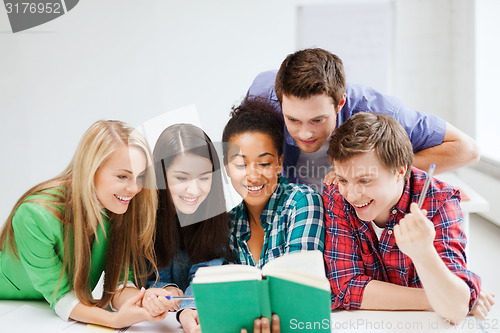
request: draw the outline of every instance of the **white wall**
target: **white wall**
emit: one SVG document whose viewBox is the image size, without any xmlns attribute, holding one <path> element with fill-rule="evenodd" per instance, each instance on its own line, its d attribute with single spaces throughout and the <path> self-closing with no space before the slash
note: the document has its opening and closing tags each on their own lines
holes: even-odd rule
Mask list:
<svg viewBox="0 0 500 333">
<path fill-rule="evenodd" d="M 458 173 L 463 179 L 467 179 L 472 188 L 489 201 L 490 207 L 489 211 L 480 214 L 500 226 L 500 195 L 498 191 L 500 184 L 498 162 L 500 155 L 500 144 L 498 132 L 498 125 L 500 121 L 500 113 L 498 109 L 498 91 L 500 87 L 500 46 L 497 41 L 500 31 L 500 22 L 497 17 L 500 12 L 500 1 L 494 0 L 474 0 L 470 10 L 473 27 L 473 35 L 472 42 L 468 44 L 473 46 L 469 50 L 474 60 L 469 70 L 472 74 L 471 80 L 474 84 L 474 89 L 469 90 L 469 94 L 465 94 L 463 100 L 471 111 L 462 113 L 462 119 L 469 122 L 469 126 L 474 127 L 477 141 L 481 148 L 483 156 L 496 160 L 496 168 L 494 162 L 490 162 L 487 172 L 471 167 L 461 169 Z"/>
<path fill-rule="evenodd" d="M 59 173 L 69 162 L 79 139 L 89 125 L 99 119 L 119 119 L 136 126 L 163 113 L 185 105 L 196 104 L 202 124 L 213 140 L 219 140 L 231 106 L 242 98 L 256 74 L 264 70 L 278 67 L 285 55 L 294 51 L 295 4 L 286 0 L 218 1 L 189 0 L 185 1 L 157 0 L 144 1 L 122 0 L 84 0 L 65 15 L 44 25 L 12 35 L 4 6 L 0 6 L 0 121 L 3 127 L 0 133 L 0 169 L 2 190 L 0 196 L 0 226 L 4 221 L 17 198 L 30 187 Z"/>
<path fill-rule="evenodd" d="M 483 154 L 500 162 L 500 144 L 498 132 L 498 125 L 500 122 L 500 113 L 498 105 L 498 96 L 500 85 L 500 67 L 499 63 L 500 55 L 500 46 L 498 42 L 500 31 L 500 22 L 498 16 L 500 12 L 500 1 L 496 0 L 476 0 L 475 15 L 476 29 L 475 52 L 476 64 L 475 68 L 476 78 L 476 101 L 475 108 L 477 116 L 476 128 L 481 128 L 481 131 L 477 131 L 477 136 L 478 142 L 483 146 Z"/>
</svg>

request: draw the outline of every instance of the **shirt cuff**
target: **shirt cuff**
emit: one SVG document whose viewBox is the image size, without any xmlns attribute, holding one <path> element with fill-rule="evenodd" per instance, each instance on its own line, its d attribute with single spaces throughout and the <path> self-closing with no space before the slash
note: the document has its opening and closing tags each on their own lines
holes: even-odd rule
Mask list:
<svg viewBox="0 0 500 333">
<path fill-rule="evenodd" d="M 177 284 L 173 283 L 158 283 L 149 288 L 157 288 L 164 289 L 168 287 L 174 287 L 180 289 Z"/>
<path fill-rule="evenodd" d="M 126 287 L 130 287 L 137 288 L 135 284 L 131 281 L 127 281 L 127 283 L 126 284 L 122 283 L 118 284 L 117 288 L 115 289 L 118 290 L 119 290 Z"/>
<path fill-rule="evenodd" d="M 71 313 L 74 308 L 79 302 L 78 298 L 76 297 L 76 293 L 72 290 L 64 295 L 54 306 L 54 310 L 59 317 L 65 321 L 68 321 Z"/>
</svg>

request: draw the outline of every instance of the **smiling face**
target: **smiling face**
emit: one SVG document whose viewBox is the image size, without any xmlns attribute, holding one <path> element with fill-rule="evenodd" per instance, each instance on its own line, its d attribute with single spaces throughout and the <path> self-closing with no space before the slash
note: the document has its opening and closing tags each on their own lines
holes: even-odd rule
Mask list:
<svg viewBox="0 0 500 333">
<path fill-rule="evenodd" d="M 107 160 L 99 167 L 94 177 L 94 183 L 97 197 L 101 205 L 108 210 L 116 214 L 124 214 L 127 210 L 130 202 L 134 196 L 142 190 L 142 181 L 145 176 L 147 163 L 145 155 L 140 149 L 123 145 L 111 154 Z"/>
<path fill-rule="evenodd" d="M 389 218 L 391 210 L 400 200 L 405 184 L 404 177 L 406 170 L 406 166 L 398 168 L 395 174 L 391 172 L 381 164 L 374 150 L 360 154 L 344 162 L 333 161 L 335 172 L 338 178 L 338 185 L 340 194 L 353 206 L 359 219 L 369 222 L 374 221 L 378 225 L 384 227 Z"/>
<path fill-rule="evenodd" d="M 300 149 L 305 152 L 310 153 L 318 151 L 326 142 L 330 137 L 336 126 L 337 113 L 345 102 L 345 98 L 341 101 L 337 110 L 331 97 L 324 95 L 315 95 L 308 98 L 300 98 L 295 96 L 283 95 L 282 108 L 286 127 Z"/>
<path fill-rule="evenodd" d="M 207 158 L 189 153 L 178 155 L 167 169 L 167 179 L 168 185 L 176 210 L 186 214 L 191 214 L 195 213 L 199 206 L 207 197 L 210 191 L 212 183 L 212 162 Z"/>
<path fill-rule="evenodd" d="M 278 176 L 281 171 L 282 161 L 271 137 L 267 134 L 256 132 L 245 132 L 245 133 L 234 135 L 229 140 L 231 144 L 228 150 L 228 164 L 226 167 L 231 180 L 232 185 L 248 206 L 264 207 L 276 189 L 278 182 Z"/>
</svg>

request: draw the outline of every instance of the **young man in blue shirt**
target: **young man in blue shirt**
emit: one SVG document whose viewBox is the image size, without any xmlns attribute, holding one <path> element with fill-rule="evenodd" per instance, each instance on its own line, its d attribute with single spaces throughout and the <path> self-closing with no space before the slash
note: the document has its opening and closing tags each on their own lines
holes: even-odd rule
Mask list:
<svg viewBox="0 0 500 333">
<path fill-rule="evenodd" d="M 346 83 L 342 61 L 335 55 L 321 48 L 301 50 L 287 56 L 278 71 L 267 71 L 258 75 L 249 89 L 248 95 L 261 96 L 270 100 L 283 115 L 285 123 L 285 134 L 283 175 L 291 181 L 309 185 L 321 193 L 323 188 L 323 179 L 330 169 L 327 154 L 328 141 L 334 130 L 354 114 L 362 111 L 388 115 L 394 118 L 404 127 L 410 138 L 415 155 L 414 166 L 426 170 L 432 162 L 437 165 L 436 173 L 448 171 L 479 161 L 479 151 L 474 140 L 450 124 L 436 116 L 412 110 L 403 105 L 399 99 L 379 93 L 370 87 Z"/>
</svg>

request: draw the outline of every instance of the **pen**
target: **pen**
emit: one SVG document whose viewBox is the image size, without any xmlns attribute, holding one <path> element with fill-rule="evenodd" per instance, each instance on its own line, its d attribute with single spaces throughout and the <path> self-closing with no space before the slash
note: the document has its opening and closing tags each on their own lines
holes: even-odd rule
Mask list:
<svg viewBox="0 0 500 333">
<path fill-rule="evenodd" d="M 169 300 L 194 300 L 194 296 L 164 296 Z"/>
<path fill-rule="evenodd" d="M 435 163 L 431 164 L 429 169 L 426 181 L 425 181 L 423 190 L 420 195 L 418 203 L 418 208 L 421 209 L 427 193 L 430 183 L 435 167 Z"/>
</svg>

